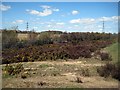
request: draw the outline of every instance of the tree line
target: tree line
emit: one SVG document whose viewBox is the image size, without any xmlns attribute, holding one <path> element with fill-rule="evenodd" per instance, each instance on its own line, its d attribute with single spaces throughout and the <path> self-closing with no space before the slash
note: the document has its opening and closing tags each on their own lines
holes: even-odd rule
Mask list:
<svg viewBox="0 0 120 90">
<path fill-rule="evenodd" d="M 17 36 L 19 35 L 17 34 L 21 32 L 20 31 L 18 32 L 14 30 L 3 30 L 1 31 L 2 33 L 2 45 L 3 49 L 5 48 L 9 48 L 17 46 L 19 47 L 23 47 L 29 45 L 42 45 L 47 44 L 62 43 L 70 43 L 75 44 L 80 43 L 84 41 L 109 41 L 107 42 L 111 41 L 115 42 L 116 40 L 117 42 L 118 34 L 106 33 L 101 33 L 95 32 L 97 33 L 91 32 L 93 33 L 87 32 L 74 32 L 70 33 L 58 31 L 48 31 L 39 33 L 31 32 L 25 32 L 28 33 L 29 37 L 28 35 L 28 40 L 24 40 L 20 41 Z"/>
</svg>

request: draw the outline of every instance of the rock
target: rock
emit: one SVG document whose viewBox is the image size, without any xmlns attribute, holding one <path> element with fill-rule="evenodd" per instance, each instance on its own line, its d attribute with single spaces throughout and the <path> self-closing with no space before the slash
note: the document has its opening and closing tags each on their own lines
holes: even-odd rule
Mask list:
<svg viewBox="0 0 120 90">
<path fill-rule="evenodd" d="M 96 59 L 101 60 L 101 59 L 100 55 L 96 55 L 95 58 Z"/>
<path fill-rule="evenodd" d="M 40 86 L 46 85 L 46 82 L 41 81 L 37 83 L 39 86 Z"/>
<path fill-rule="evenodd" d="M 95 53 L 91 53 L 91 56 L 94 57 L 95 55 Z"/>
<path fill-rule="evenodd" d="M 71 82 L 83 83 L 83 81 L 81 77 L 79 76 L 77 76 L 71 73 L 70 75 L 70 73 L 65 76 L 67 76 L 67 80 L 69 80 Z"/>
<path fill-rule="evenodd" d="M 76 71 L 80 69 L 76 68 L 74 70 Z"/>
<path fill-rule="evenodd" d="M 30 68 L 24 68 L 25 71 L 30 71 Z"/>
<path fill-rule="evenodd" d="M 72 82 L 75 82 L 76 80 L 76 76 L 74 75 L 67 75 L 67 79 Z"/>
<path fill-rule="evenodd" d="M 21 73 L 21 78 L 25 79 L 26 78 L 31 75 L 30 74 L 28 71 L 24 71 L 26 72 Z"/>
<path fill-rule="evenodd" d="M 27 78 L 28 74 L 27 76 L 27 72 L 25 72 L 21 74 L 21 78 L 23 79 Z"/>
<path fill-rule="evenodd" d="M 83 83 L 83 81 L 81 77 L 76 77 L 76 82 L 79 83 Z"/>
</svg>

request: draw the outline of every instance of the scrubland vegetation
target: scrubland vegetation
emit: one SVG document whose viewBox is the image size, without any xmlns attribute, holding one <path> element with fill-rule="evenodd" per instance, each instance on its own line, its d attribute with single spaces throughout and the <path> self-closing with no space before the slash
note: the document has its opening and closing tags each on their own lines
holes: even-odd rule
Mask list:
<svg viewBox="0 0 120 90">
<path fill-rule="evenodd" d="M 112 52 L 117 50 L 117 34 L 105 33 L 82 33 L 78 32 L 70 33 L 58 31 L 48 31 L 39 33 L 31 32 L 24 32 L 8 30 L 3 30 L 2 33 L 2 40 L 3 38 L 2 45 L 3 46 L 2 53 L 3 77 L 4 80 L 3 87 L 16 87 L 16 86 L 5 86 L 7 82 L 8 83 L 11 83 L 7 81 L 8 79 L 12 80 L 17 83 L 13 78 L 17 78 L 19 82 L 23 79 L 30 79 L 34 82 L 26 82 L 29 83 L 28 87 L 59 87 L 57 86 L 66 87 L 95 87 L 91 85 L 90 84 L 86 82 L 87 78 L 89 83 L 90 77 L 91 78 L 95 77 L 97 80 L 99 76 L 100 77 L 102 81 L 104 76 L 104 78 L 108 78 L 110 77 L 118 81 L 120 80 L 120 64 L 116 61 L 118 61 L 117 55 Z M 19 33 L 28 33 L 28 40 L 22 40 L 17 37 Z M 106 86 L 102 84 L 99 86 L 97 83 L 96 87 L 106 87 L 110 87 L 109 83 L 111 82 L 112 84 L 112 80 L 108 83 L 106 80 Z M 113 79 L 113 87 L 117 87 L 117 83 Z M 17 86 L 18 87 L 26 87 L 27 84 L 24 82 L 23 86 L 20 86 L 18 83 Z M 39 82 L 32 80 L 35 78 L 40 78 Z M 64 81 L 64 82 L 57 80 L 59 79 Z M 82 83 L 87 83 L 84 85 L 80 84 Z M 85 76 L 85 79 L 80 78 Z M 94 84 L 96 81 L 94 82 L 90 81 Z M 66 77 L 67 75 L 67 79 L 65 79 Z M 37 83 L 37 86 L 33 86 L 36 85 Z"/>
<path fill-rule="evenodd" d="M 103 34 L 97 33 L 63 33 L 61 32 L 59 37 L 51 37 L 51 32 L 46 32 L 39 34 L 39 36 L 37 39 L 35 33 L 31 32 L 28 34 L 30 35 L 28 40 L 26 41 L 19 41 L 17 37 L 17 32 L 13 31 L 3 31 L 3 50 L 2 55 L 3 53 L 3 59 L 2 63 L 4 64 L 20 62 L 37 61 L 48 60 L 67 59 L 78 59 L 79 57 L 90 58 L 92 57 L 91 54 L 96 51 L 106 47 L 107 46 L 113 43 L 114 40 L 115 42 L 115 35 L 102 33 Z M 104 57 L 108 58 L 108 55 L 104 53 L 98 53 L 101 57 L 102 60 L 104 60 Z M 4 34 L 5 32 L 5 36 Z M 53 33 L 52 35 L 54 35 Z"/>
</svg>

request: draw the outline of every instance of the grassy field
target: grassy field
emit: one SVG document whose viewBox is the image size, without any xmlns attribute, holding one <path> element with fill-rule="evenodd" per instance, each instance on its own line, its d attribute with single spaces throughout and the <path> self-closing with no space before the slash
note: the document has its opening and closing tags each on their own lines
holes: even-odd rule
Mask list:
<svg viewBox="0 0 120 90">
<path fill-rule="evenodd" d="M 110 46 L 105 48 L 104 50 L 108 52 L 108 54 L 109 52 L 112 57 L 113 61 L 114 62 L 118 62 L 118 56 L 120 59 L 120 56 L 118 54 L 118 47 L 120 47 L 120 44 L 116 43 L 115 43 L 111 45 Z"/>
</svg>

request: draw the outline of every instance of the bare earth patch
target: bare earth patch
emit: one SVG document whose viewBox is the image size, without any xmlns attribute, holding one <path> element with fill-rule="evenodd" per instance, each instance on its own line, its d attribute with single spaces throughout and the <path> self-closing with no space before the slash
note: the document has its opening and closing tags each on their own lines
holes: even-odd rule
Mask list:
<svg viewBox="0 0 120 90">
<path fill-rule="evenodd" d="M 118 86 L 118 81 L 114 79 L 110 78 L 106 79 L 102 77 L 99 76 L 96 72 L 96 67 L 104 65 L 104 63 L 100 62 L 100 61 L 92 63 L 91 64 L 89 60 L 82 60 L 80 61 L 74 60 L 70 61 L 72 60 L 68 61 L 51 61 L 33 62 L 24 62 L 23 64 L 25 69 L 25 73 L 29 73 L 29 74 L 25 79 L 21 78 L 21 76 L 20 75 L 11 77 L 3 78 L 3 87 L 10 88 L 45 88 L 45 87 L 50 88 L 117 88 Z M 90 74 L 89 76 L 84 76 L 83 74 L 86 74 L 87 73 L 86 72 L 83 73 L 82 70 L 82 69 L 87 68 L 89 71 L 87 74 Z M 81 82 L 78 82 L 78 78 L 79 80 Z M 3 66 L 4 68 L 4 65 Z"/>
</svg>

